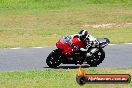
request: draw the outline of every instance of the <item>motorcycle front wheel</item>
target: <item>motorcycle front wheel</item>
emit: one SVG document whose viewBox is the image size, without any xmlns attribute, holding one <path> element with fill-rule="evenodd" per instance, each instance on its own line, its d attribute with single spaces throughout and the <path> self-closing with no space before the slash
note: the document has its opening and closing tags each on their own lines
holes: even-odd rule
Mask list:
<svg viewBox="0 0 132 88">
<path fill-rule="evenodd" d="M 49 55 L 46 60 L 47 65 L 51 68 L 54 68 L 60 65 L 61 63 L 61 55 L 59 50 L 57 49 L 55 50 L 53 50 Z"/>
</svg>

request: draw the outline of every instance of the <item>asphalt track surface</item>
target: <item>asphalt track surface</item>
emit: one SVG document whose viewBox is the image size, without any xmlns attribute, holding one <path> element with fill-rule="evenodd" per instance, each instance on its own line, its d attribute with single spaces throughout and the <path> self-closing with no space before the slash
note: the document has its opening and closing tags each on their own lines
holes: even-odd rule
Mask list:
<svg viewBox="0 0 132 88">
<path fill-rule="evenodd" d="M 40 70 L 49 69 L 46 63 L 46 58 L 51 51 L 57 48 L 55 47 L 45 47 L 43 48 L 30 48 L 12 49 L 0 49 L 0 71 L 13 71 L 30 70 Z M 119 44 L 117 45 L 108 45 L 108 46 L 104 48 L 106 55 L 106 56 L 105 60 L 101 64 L 96 67 L 99 68 L 125 68 L 132 67 L 132 44 Z M 67 68 L 74 69 L 76 68 L 79 67 L 73 64 L 71 65 L 64 64 L 66 65 L 62 64 L 56 69 L 69 69 Z M 83 67 L 88 67 L 86 66 L 85 66 Z"/>
</svg>

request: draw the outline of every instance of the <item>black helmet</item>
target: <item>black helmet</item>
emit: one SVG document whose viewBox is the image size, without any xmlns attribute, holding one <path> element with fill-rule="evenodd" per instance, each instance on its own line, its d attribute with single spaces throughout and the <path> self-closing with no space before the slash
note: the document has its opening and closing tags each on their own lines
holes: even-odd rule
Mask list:
<svg viewBox="0 0 132 88">
<path fill-rule="evenodd" d="M 82 30 L 79 32 L 80 38 L 81 40 L 85 40 L 88 34 L 88 31 L 86 30 Z"/>
</svg>

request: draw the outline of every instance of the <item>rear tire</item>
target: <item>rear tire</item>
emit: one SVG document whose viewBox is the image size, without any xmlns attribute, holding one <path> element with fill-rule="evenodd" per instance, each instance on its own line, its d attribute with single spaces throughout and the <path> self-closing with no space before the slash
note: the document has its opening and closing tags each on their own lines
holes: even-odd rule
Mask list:
<svg viewBox="0 0 132 88">
<path fill-rule="evenodd" d="M 103 61 L 105 57 L 105 53 L 103 49 L 100 49 L 90 57 L 87 58 L 87 65 L 88 63 L 91 67 L 95 67 L 101 63 L 103 62 L 101 61 Z"/>
<path fill-rule="evenodd" d="M 49 55 L 46 60 L 47 65 L 51 68 L 54 68 L 60 65 L 61 63 L 61 54 L 59 49 L 55 49 L 57 50 L 53 50 Z"/>
</svg>

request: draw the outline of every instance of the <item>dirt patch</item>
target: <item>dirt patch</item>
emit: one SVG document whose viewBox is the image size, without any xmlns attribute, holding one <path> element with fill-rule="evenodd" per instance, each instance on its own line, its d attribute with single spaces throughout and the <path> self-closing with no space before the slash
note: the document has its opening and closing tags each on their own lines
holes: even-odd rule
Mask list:
<svg viewBox="0 0 132 88">
<path fill-rule="evenodd" d="M 88 24 L 82 25 L 86 27 L 99 28 L 108 28 L 121 27 L 132 27 L 132 23 L 109 23 L 105 24 Z"/>
</svg>

